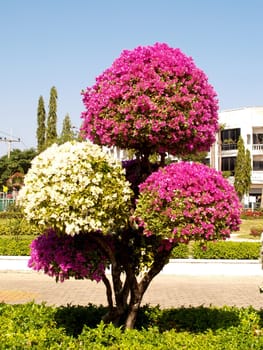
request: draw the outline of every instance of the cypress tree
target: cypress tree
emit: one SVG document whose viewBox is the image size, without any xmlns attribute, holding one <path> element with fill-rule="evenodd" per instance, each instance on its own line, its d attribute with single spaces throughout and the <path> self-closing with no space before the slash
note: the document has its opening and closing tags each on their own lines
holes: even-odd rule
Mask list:
<svg viewBox="0 0 263 350">
<path fill-rule="evenodd" d="M 43 151 L 45 148 L 46 129 L 45 125 L 46 121 L 46 113 L 44 104 L 44 100 L 42 96 L 40 96 L 39 99 L 38 103 L 37 118 L 37 130 L 36 134 L 37 138 L 37 150 L 39 153 Z"/>
<path fill-rule="evenodd" d="M 245 184 L 246 192 L 244 192 L 248 195 L 251 184 L 251 171 L 252 173 L 251 158 L 250 152 L 247 148 L 246 150 L 246 155 L 245 153 L 246 163 L 245 170 L 246 186 Z"/>
<path fill-rule="evenodd" d="M 50 91 L 49 110 L 47 122 L 46 137 L 46 147 L 48 147 L 57 141 L 57 91 L 55 87 L 53 86 Z"/>
<path fill-rule="evenodd" d="M 62 144 L 68 141 L 75 139 L 75 135 L 73 130 L 72 125 L 69 114 L 66 114 L 66 115 L 63 121 L 62 130 L 60 137 L 59 143 Z"/>
<path fill-rule="evenodd" d="M 251 161 L 250 154 L 249 150 L 245 150 L 244 142 L 241 136 L 240 135 L 238 142 L 238 150 L 235 169 L 235 175 L 234 186 L 237 193 L 241 201 L 242 199 L 244 194 L 248 194 L 251 183 Z"/>
</svg>

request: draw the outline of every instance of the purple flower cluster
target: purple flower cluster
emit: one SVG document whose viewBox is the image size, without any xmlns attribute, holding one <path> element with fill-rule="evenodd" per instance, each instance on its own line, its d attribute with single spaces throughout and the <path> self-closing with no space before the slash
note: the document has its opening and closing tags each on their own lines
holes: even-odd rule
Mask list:
<svg viewBox="0 0 263 350">
<path fill-rule="evenodd" d="M 49 230 L 31 242 L 31 256 L 28 263 L 28 266 L 33 269 L 38 271 L 42 270 L 48 275 L 56 278 L 56 281 L 62 282 L 66 279 L 73 277 L 76 279 L 82 279 L 86 278 L 99 282 L 105 274 L 105 269 L 108 265 L 108 260 L 100 251 L 95 243 L 91 243 L 87 235 L 81 234 L 73 236 L 65 235 L 59 235 L 52 229 Z"/>
<path fill-rule="evenodd" d="M 191 58 L 186 56 L 178 49 L 171 48 L 166 44 L 157 42 L 154 46 L 138 47 L 131 51 L 125 50 L 114 62 L 112 66 L 97 77 L 95 85 L 86 89 L 83 93 L 83 102 L 87 110 L 82 113 L 83 123 L 83 132 L 86 137 L 98 144 L 110 146 L 117 146 L 124 149 L 130 148 L 143 152 L 147 150 L 151 153 L 155 152 L 162 153 L 166 152 L 176 155 L 191 153 L 202 151 L 207 151 L 213 142 L 215 133 L 218 129 L 218 104 L 214 90 L 208 82 L 205 73 L 197 68 Z"/>
<path fill-rule="evenodd" d="M 200 163 L 181 162 L 171 164 L 150 175 L 144 183 L 139 186 L 140 190 L 140 194 L 135 212 L 139 225 L 143 227 L 145 235 L 160 235 L 165 239 L 164 245 L 175 242 L 187 243 L 192 239 L 205 241 L 229 237 L 231 232 L 238 230 L 240 222 L 240 214 L 241 208 L 238 197 L 232 185 L 223 177 L 221 173 Z"/>
</svg>

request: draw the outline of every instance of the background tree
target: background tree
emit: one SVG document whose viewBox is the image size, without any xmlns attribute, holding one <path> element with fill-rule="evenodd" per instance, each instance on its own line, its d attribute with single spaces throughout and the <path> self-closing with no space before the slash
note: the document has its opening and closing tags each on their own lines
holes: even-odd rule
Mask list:
<svg viewBox="0 0 263 350">
<path fill-rule="evenodd" d="M 2 188 L 3 185 L 7 185 L 11 190 L 12 187 L 10 181 L 7 181 L 16 173 L 26 174 L 31 165 L 31 163 L 32 159 L 37 155 L 36 151 L 32 148 L 27 150 L 22 151 L 18 149 L 16 149 L 12 150 L 10 154 L 10 158 L 6 155 L 0 158 L 0 187 Z"/>
<path fill-rule="evenodd" d="M 11 175 L 8 179 L 6 183 L 9 190 L 10 189 L 14 189 L 18 191 L 20 190 L 24 183 L 24 173 L 19 172 L 15 172 L 15 173 Z"/>
<path fill-rule="evenodd" d="M 251 173 L 252 171 L 251 156 L 250 152 L 247 148 L 246 151 L 246 167 L 245 167 L 247 183 L 246 186 L 247 190 L 246 193 L 249 193 L 249 191 L 251 184 Z"/>
<path fill-rule="evenodd" d="M 37 149 L 38 153 L 42 152 L 45 148 L 46 142 L 46 113 L 44 104 L 44 100 L 42 96 L 40 96 L 39 99 L 38 103 L 37 118 Z"/>
<path fill-rule="evenodd" d="M 252 171 L 251 162 L 250 151 L 245 149 L 244 142 L 241 136 L 240 135 L 238 142 L 238 149 L 236 163 L 235 167 L 235 171 L 234 186 L 240 200 L 242 200 L 243 196 L 248 193 L 250 188 L 251 182 L 251 169 Z"/>
<path fill-rule="evenodd" d="M 130 161 L 123 162 L 128 182 L 124 179 L 120 163 L 100 151 L 97 145 L 88 142 L 54 145 L 35 160 L 25 179 L 25 186 L 19 194 L 28 219 L 50 230 L 33 242 L 30 265 L 34 268 L 40 269 L 57 278 L 88 278 L 104 281 L 110 310 L 103 320 L 125 325 L 128 329 L 133 327 L 144 294 L 152 280 L 168 262 L 174 247 L 181 243 L 198 240 L 203 244 L 207 241 L 229 237 L 231 230 L 238 230 L 240 209 L 239 202 L 234 189 L 220 173 L 200 163 L 180 162 L 164 166 L 167 153 L 179 156 L 207 151 L 215 140 L 215 133 L 218 129 L 218 108 L 215 91 L 208 83 L 206 75 L 196 67 L 192 59 L 186 56 L 178 49 L 174 49 L 165 44 L 158 43 L 153 46 L 139 47 L 131 51 L 124 51 L 108 70 L 97 77 L 95 85 L 83 92 L 83 101 L 86 109 L 82 115 L 83 121 L 82 134 L 97 144 L 135 150 L 136 158 Z M 85 241 L 89 247 L 96 245 L 95 253 L 81 251 Z M 100 271 L 111 265 L 111 279 Z M 158 163 L 151 163 L 150 157 L 159 153 Z M 79 258 L 73 263 L 72 257 L 79 246 Z M 65 235 L 72 237 L 70 242 L 65 241 Z"/>
<path fill-rule="evenodd" d="M 205 163 L 205 161 L 207 156 L 207 152 L 198 152 L 200 153 L 196 154 L 191 155 L 191 154 L 183 156 L 182 159 L 182 160 L 187 161 L 192 161 L 196 162 Z"/>
<path fill-rule="evenodd" d="M 70 118 L 69 114 L 67 114 L 64 119 L 63 122 L 62 129 L 60 137 L 58 141 L 59 144 L 62 144 L 68 141 L 72 141 L 72 140 L 76 139 L 76 133 L 74 132 L 72 124 Z"/>
<path fill-rule="evenodd" d="M 50 91 L 49 108 L 47 123 L 46 130 L 46 147 L 48 147 L 57 141 L 57 95 L 57 91 L 55 87 L 53 86 Z"/>
</svg>

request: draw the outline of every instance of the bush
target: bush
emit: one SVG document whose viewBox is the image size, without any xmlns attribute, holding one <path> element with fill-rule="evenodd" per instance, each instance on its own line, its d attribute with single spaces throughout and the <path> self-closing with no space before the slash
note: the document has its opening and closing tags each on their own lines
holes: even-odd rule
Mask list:
<svg viewBox="0 0 263 350">
<path fill-rule="evenodd" d="M 174 248 L 170 259 L 186 259 L 192 257 L 196 259 L 239 259 L 237 260 L 248 259 L 257 260 L 260 256 L 260 242 L 209 242 L 205 251 L 201 246 L 196 242 L 188 245 L 184 244 L 180 244 Z M 0 255 L 17 256 L 30 256 L 30 250 L 29 246 L 34 238 L 32 235 L 10 236 L 0 236 Z"/>
<path fill-rule="evenodd" d="M 247 210 L 243 210 L 241 214 L 241 219 L 246 219 L 257 218 L 261 218 L 262 220 L 263 216 L 263 211 L 261 210 L 253 210 L 253 211 L 250 209 L 245 209 Z"/>
<path fill-rule="evenodd" d="M 8 236 L 0 236 L 0 255 L 13 256 L 29 256 L 30 254 L 30 248 L 29 246 L 33 238 L 32 236 L 20 236 L 16 237 Z"/>
<path fill-rule="evenodd" d="M 185 244 L 180 244 L 175 248 L 173 250 L 171 257 L 171 259 L 185 259 L 193 257 L 195 259 L 229 259 L 243 260 L 241 259 L 255 260 L 259 259 L 260 255 L 260 242 L 245 242 L 219 241 L 217 242 L 208 242 L 205 248 L 201 246 L 199 242 L 193 242 L 187 245 Z"/>
<path fill-rule="evenodd" d="M 36 226 L 33 225 L 28 223 L 25 219 L 21 218 L 13 218 L 15 217 L 11 218 L 0 219 L 0 236 L 6 235 L 10 236 L 14 236 L 29 235 L 35 236 L 39 234 L 39 231 Z"/>
<path fill-rule="evenodd" d="M 19 218 L 17 217 L 21 218 L 23 217 L 22 213 L 17 213 L 17 212 L 12 210 L 12 211 L 6 210 L 8 211 L 1 211 L 0 214 L 0 219 L 8 219 Z"/>
<path fill-rule="evenodd" d="M 227 242 L 208 242 L 205 250 L 199 243 L 194 243 L 193 250 L 193 257 L 196 259 L 240 259 L 238 260 L 246 259 L 250 259 L 254 260 L 259 259 L 260 255 L 260 242 L 235 242 L 229 241 Z"/>
<path fill-rule="evenodd" d="M 183 244 L 178 244 L 178 246 L 174 248 L 171 255 L 171 259 L 184 259 L 189 258 L 189 245 L 185 244 L 181 243 Z"/>
<path fill-rule="evenodd" d="M 261 227 L 251 227 L 250 230 L 250 235 L 252 235 L 254 237 L 260 237 L 262 232 L 263 232 L 263 227 L 259 228 Z"/>
<path fill-rule="evenodd" d="M 107 325 L 99 321 L 101 314 L 106 312 L 105 307 L 89 305 L 85 307 L 81 306 L 52 307 L 41 304 L 29 303 L 18 305 L 10 305 L 2 303 L 0 307 L 0 335 L 1 349 L 82 349 L 89 350 L 104 349 L 135 350 L 139 349 L 146 350 L 156 349 L 163 350 L 179 350 L 183 349 L 192 350 L 236 350 L 263 349 L 262 324 L 263 312 L 250 308 L 223 307 L 221 308 L 209 307 L 186 308 L 182 307 L 177 309 L 161 309 L 157 306 L 153 307 L 145 306 L 140 310 L 137 321 L 136 329 L 124 331 L 120 328 L 116 328 L 111 324 Z"/>
<path fill-rule="evenodd" d="M 13 236 L 24 235 L 38 235 L 39 231 L 36 226 L 34 226 L 28 223 L 25 219 L 20 207 L 16 205 L 10 205 L 10 206 L 7 211 L 1 212 L 0 213 L 0 236 L 3 235 L 9 235 Z"/>
<path fill-rule="evenodd" d="M 73 347 L 67 347 L 71 343 L 69 338 L 62 327 L 57 327 L 54 317 L 56 310 L 43 304 L 39 305 L 32 303 L 28 303 L 23 305 L 12 305 L 0 304 L 0 337 L 1 349 L 59 349 L 62 343 L 64 349 L 73 349 Z"/>
<path fill-rule="evenodd" d="M 111 66 L 96 78 L 96 83 L 82 92 L 84 105 L 86 110 L 82 113 L 82 135 L 95 143 L 109 147 L 116 146 L 122 149 L 132 149 L 141 154 L 154 153 L 176 155 L 196 154 L 201 151 L 208 151 L 210 146 L 215 140 L 215 133 L 218 129 L 218 103 L 214 89 L 208 82 L 206 75 L 196 66 L 192 58 L 188 57 L 179 50 L 170 47 L 164 43 L 157 43 L 152 46 L 140 46 L 130 51 L 125 49 Z"/>
<path fill-rule="evenodd" d="M 101 321 L 102 317 L 107 313 L 107 307 L 101 305 L 99 306 L 88 304 L 88 306 L 82 306 L 78 305 L 76 306 L 72 305 L 62 306 L 58 307 L 54 315 L 54 318 L 58 326 L 64 328 L 67 334 L 76 337 L 82 332 L 84 326 L 86 325 L 95 329 Z"/>
</svg>

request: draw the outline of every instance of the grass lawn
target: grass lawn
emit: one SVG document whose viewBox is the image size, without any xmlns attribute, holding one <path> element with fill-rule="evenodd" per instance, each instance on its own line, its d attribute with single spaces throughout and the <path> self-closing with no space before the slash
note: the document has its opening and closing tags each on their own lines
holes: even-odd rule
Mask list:
<svg viewBox="0 0 263 350">
<path fill-rule="evenodd" d="M 0 237 L 4 238 L 8 236 L 13 238 L 17 235 L 21 239 L 27 239 L 36 237 L 37 235 L 36 229 L 33 230 L 31 226 L 23 220 L 24 221 L 16 220 L 4 219 L 0 218 Z M 263 231 L 263 218 L 255 218 L 243 219 L 240 227 L 240 231 L 232 233 L 237 234 L 237 237 L 243 239 L 259 240 L 260 236 L 256 237 L 250 234 L 251 228 L 255 228 L 259 229 Z M 31 231 L 32 234 L 27 234 Z"/>
<path fill-rule="evenodd" d="M 251 228 L 254 228 L 261 229 L 263 233 L 263 218 L 253 218 L 251 219 L 242 219 L 242 221 L 239 232 L 233 232 L 237 234 L 238 234 L 238 238 L 250 239 L 254 240 L 258 240 L 260 239 L 260 235 L 259 237 L 255 237 L 252 235 L 250 233 Z"/>
</svg>

